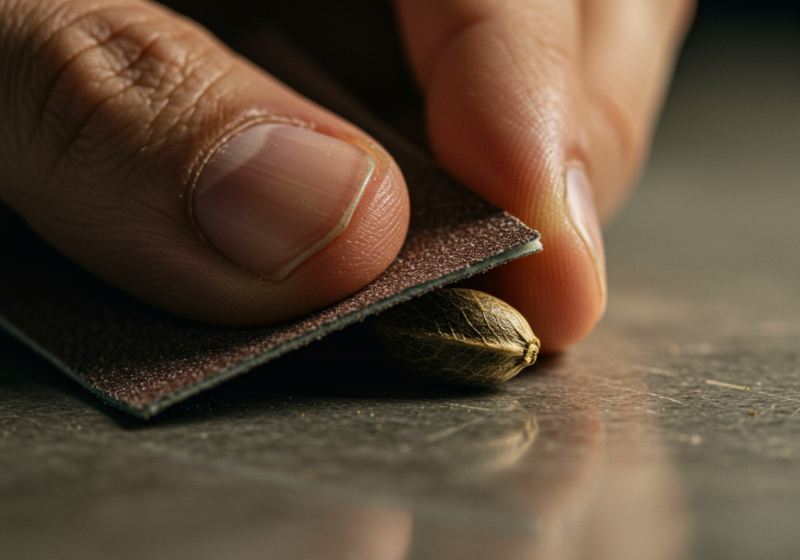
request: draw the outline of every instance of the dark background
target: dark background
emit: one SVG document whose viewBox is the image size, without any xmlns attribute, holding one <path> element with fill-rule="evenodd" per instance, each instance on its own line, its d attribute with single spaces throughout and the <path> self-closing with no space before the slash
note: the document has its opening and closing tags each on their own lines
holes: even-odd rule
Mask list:
<svg viewBox="0 0 800 560">
<path fill-rule="evenodd" d="M 408 122 L 409 116 L 420 111 L 421 103 L 406 67 L 401 47 L 396 36 L 391 2 L 384 0 L 283 0 L 228 0 L 221 9 L 219 2 L 199 2 L 195 0 L 170 0 L 165 3 L 180 12 L 197 20 L 235 48 L 242 40 L 266 26 L 278 27 L 285 31 L 321 65 L 367 105 L 388 121 L 402 127 Z M 720 35 L 740 35 L 741 42 L 747 42 L 756 28 L 775 26 L 795 29 L 800 40 L 800 8 L 796 0 L 762 0 L 758 1 L 702 0 L 698 3 L 695 21 L 687 38 L 683 57 L 690 57 L 707 48 L 709 42 L 717 41 Z M 798 48 L 796 43 L 786 48 Z"/>
</svg>

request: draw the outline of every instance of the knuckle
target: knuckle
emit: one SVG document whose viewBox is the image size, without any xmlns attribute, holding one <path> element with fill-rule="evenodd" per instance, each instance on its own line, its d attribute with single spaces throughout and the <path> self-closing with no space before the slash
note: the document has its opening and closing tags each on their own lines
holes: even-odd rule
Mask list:
<svg viewBox="0 0 800 560">
<path fill-rule="evenodd" d="M 196 102 L 226 70 L 226 60 L 218 54 L 213 40 L 193 25 L 154 7 L 82 9 L 81 3 L 66 3 L 40 20 L 36 28 L 29 31 L 23 55 L 26 60 L 27 72 L 16 80 L 18 88 L 29 88 L 27 109 L 21 116 L 23 122 L 15 123 L 18 129 L 27 131 L 28 147 L 51 159 L 43 167 L 52 173 L 64 166 L 85 168 L 90 165 L 100 173 L 114 172 L 143 146 L 154 148 L 190 118 Z"/>
</svg>

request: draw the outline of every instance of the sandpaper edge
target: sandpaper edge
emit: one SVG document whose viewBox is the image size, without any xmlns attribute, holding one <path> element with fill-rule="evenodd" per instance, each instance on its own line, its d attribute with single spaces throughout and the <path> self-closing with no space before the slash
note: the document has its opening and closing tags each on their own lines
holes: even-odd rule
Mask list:
<svg viewBox="0 0 800 560">
<path fill-rule="evenodd" d="M 105 402 L 141 419 L 147 420 L 178 403 L 290 352 L 354 323 L 361 321 L 372 315 L 427 292 L 466 278 L 519 258 L 541 252 L 543 248 L 539 233 L 534 230 L 531 239 L 471 265 L 408 288 L 399 293 L 355 310 L 315 329 L 246 359 L 242 360 L 195 383 L 173 392 L 143 407 L 136 407 L 108 396 L 98 391 L 80 379 L 82 385 L 88 388 Z M 71 378 L 76 376 L 68 372 Z"/>
<path fill-rule="evenodd" d="M 98 398 L 104 403 L 139 418 L 145 419 L 151 417 L 142 414 L 142 409 L 133 406 L 127 402 L 110 396 L 97 388 L 29 336 L 0 313 L 0 329 L 16 339 L 37 355 L 37 357 L 43 359 Z"/>
</svg>

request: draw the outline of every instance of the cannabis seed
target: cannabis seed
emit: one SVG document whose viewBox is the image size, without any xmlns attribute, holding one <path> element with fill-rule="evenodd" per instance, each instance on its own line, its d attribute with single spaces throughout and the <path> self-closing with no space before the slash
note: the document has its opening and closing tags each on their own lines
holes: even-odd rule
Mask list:
<svg viewBox="0 0 800 560">
<path fill-rule="evenodd" d="M 375 320 L 375 329 L 383 343 L 392 354 L 418 375 L 447 383 L 467 385 L 487 385 L 505 381 L 513 377 L 525 367 L 535 363 L 540 344 L 524 317 L 515 309 L 498 298 L 476 290 L 456 288 L 438 290 L 398 305 L 380 314 Z"/>
</svg>

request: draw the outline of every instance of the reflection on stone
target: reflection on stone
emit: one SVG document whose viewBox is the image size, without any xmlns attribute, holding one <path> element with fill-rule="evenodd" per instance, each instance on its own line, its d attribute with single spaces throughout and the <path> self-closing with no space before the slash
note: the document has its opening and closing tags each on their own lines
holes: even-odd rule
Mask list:
<svg viewBox="0 0 800 560">
<path fill-rule="evenodd" d="M 29 382 L 6 392 L 6 407 L 15 406 L 12 394 L 29 395 L 19 403 L 40 402 L 39 423 L 3 439 L 10 456 L 29 457 L 50 445 L 59 452 L 63 463 L 38 463 L 23 470 L 6 463 L 5 474 L 16 488 L 38 489 L 40 503 L 57 504 L 45 529 L 63 542 L 81 534 L 80 527 L 97 527 L 115 546 L 149 556 L 135 535 L 151 532 L 154 522 L 166 528 L 154 538 L 171 551 L 176 545 L 190 556 L 234 550 L 237 557 L 406 559 L 423 560 L 545 559 L 676 560 L 681 557 L 687 532 L 682 490 L 646 403 L 653 400 L 634 359 L 618 339 L 600 334 L 563 358 L 545 359 L 538 369 L 496 389 L 468 392 L 404 385 L 392 390 L 360 382 L 343 390 L 345 377 L 327 365 L 319 370 L 336 381 L 335 391 L 309 390 L 298 369 L 288 385 L 263 387 L 256 376 L 192 401 L 152 423 L 121 426 L 77 399 L 64 401 L 57 389 Z M 115 487 L 84 485 L 87 464 L 105 472 L 135 473 L 135 479 Z M 91 510 L 76 509 L 75 487 L 90 495 L 100 511 L 119 511 L 119 517 L 98 519 Z M 367 361 L 363 373 L 386 381 L 390 374 Z M 14 510 L 14 494 L 5 494 L 8 511 Z M 27 530 L 11 520 L 14 532 Z"/>
<path fill-rule="evenodd" d="M 430 460 L 453 464 L 460 464 L 459 470 L 466 472 L 487 473 L 501 471 L 515 464 L 530 447 L 538 433 L 538 426 L 535 417 L 514 401 L 508 407 L 495 410 L 485 409 L 472 415 L 479 418 L 464 419 L 464 424 L 450 428 L 428 436 L 425 449 L 416 459 L 420 464 Z M 477 407 L 469 407 L 477 411 Z"/>
<path fill-rule="evenodd" d="M 362 486 L 386 487 L 388 479 L 392 488 L 408 492 L 425 492 L 442 483 L 452 484 L 506 469 L 518 461 L 532 445 L 538 431 L 536 419 L 511 396 L 504 394 L 461 395 L 454 394 L 443 398 L 371 399 L 331 399 L 320 397 L 291 397 L 253 402 L 247 416 L 205 428 L 191 450 L 204 460 L 211 458 L 225 460 L 235 457 L 237 462 L 309 483 L 340 483 L 357 481 Z M 238 425 L 246 425 L 246 430 L 238 430 Z"/>
</svg>

